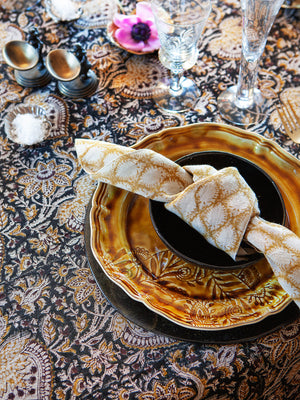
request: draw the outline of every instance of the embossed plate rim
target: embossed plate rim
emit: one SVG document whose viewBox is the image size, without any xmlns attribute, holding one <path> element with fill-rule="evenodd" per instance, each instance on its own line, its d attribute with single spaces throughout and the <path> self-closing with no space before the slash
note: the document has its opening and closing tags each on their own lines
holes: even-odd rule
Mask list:
<svg viewBox="0 0 300 400">
<path fill-rule="evenodd" d="M 92 202 L 92 196 L 86 210 L 84 233 L 86 253 L 91 271 L 97 284 L 104 296 L 112 306 L 122 314 L 125 318 L 143 328 L 154 333 L 166 335 L 174 339 L 199 343 L 227 344 L 240 343 L 245 341 L 254 340 L 264 335 L 269 334 L 286 325 L 294 321 L 300 314 L 299 309 L 294 302 L 289 303 L 281 312 L 268 316 L 263 320 L 253 324 L 212 331 L 191 329 L 176 323 L 151 310 L 141 302 L 137 301 L 130 296 L 118 285 L 109 278 L 92 253 L 90 240 L 91 238 L 90 213 Z"/>
<path fill-rule="evenodd" d="M 196 129 L 202 131 L 202 135 L 206 135 L 205 130 L 213 131 L 214 129 L 218 129 L 228 134 L 234 133 L 234 136 L 239 136 L 247 141 L 255 142 L 250 145 L 259 144 L 258 151 L 263 150 L 259 147 L 266 147 L 275 154 L 292 163 L 296 163 L 299 168 L 299 161 L 288 153 L 275 143 L 257 134 L 226 125 L 214 123 L 204 123 L 202 124 L 195 124 L 182 127 L 172 128 L 168 128 L 156 134 L 150 135 L 132 147 L 137 148 L 141 148 L 147 146 L 148 148 L 155 147 L 153 143 L 159 147 L 159 142 L 162 138 L 162 137 L 170 139 L 170 143 L 172 143 L 172 136 L 176 135 L 176 132 L 182 135 L 184 130 L 188 129 L 192 130 Z M 150 302 L 150 304 L 147 299 L 141 297 L 136 291 L 129 291 L 122 281 L 119 281 L 109 275 L 106 270 L 105 267 L 99 259 L 97 253 L 94 248 L 93 242 L 93 238 L 91 238 L 93 254 L 106 274 L 111 279 L 135 300 L 142 302 L 152 310 L 180 325 L 188 328 L 202 330 L 220 330 L 245 325 L 245 321 L 238 324 L 220 327 L 194 326 L 178 320 L 176 315 L 170 315 L 167 313 L 163 312 Z M 248 324 L 255 323 L 271 314 L 278 313 L 288 305 L 291 301 L 288 297 L 283 303 L 281 307 L 270 313 L 268 309 L 268 314 L 262 316 L 254 321 L 246 322 Z M 90 215 L 90 224 L 93 226 L 92 216 L 95 205 L 95 196 L 97 196 L 98 191 L 104 184 L 100 183 L 93 197 L 93 203 Z M 191 132 L 188 134 L 192 135 L 195 133 Z M 175 157 L 179 157 L 177 153 Z"/>
</svg>

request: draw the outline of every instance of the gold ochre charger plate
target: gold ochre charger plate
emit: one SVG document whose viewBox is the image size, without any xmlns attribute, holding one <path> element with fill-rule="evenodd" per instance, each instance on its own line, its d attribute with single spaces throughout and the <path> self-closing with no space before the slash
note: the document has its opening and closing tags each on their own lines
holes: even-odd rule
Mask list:
<svg viewBox="0 0 300 400">
<path fill-rule="evenodd" d="M 152 311 L 182 327 L 198 330 L 219 331 L 257 323 L 284 310 L 292 302 L 287 293 L 282 289 L 265 259 L 245 268 L 224 271 L 205 268 L 191 264 L 179 258 L 166 248 L 156 233 L 152 225 L 149 213 L 149 200 L 113 186 L 99 182 L 98 186 L 92 198 L 89 220 L 90 228 L 90 245 L 93 256 L 107 277 L 131 298 L 141 303 Z M 203 123 L 174 128 L 170 128 L 149 136 L 133 146 L 133 148 L 149 148 L 173 160 L 193 152 L 217 150 L 238 155 L 251 161 L 264 170 L 276 183 L 283 197 L 287 214 L 287 226 L 297 234 L 300 235 L 300 211 L 299 204 L 300 196 L 299 161 L 275 143 L 259 135 L 232 126 L 210 123 Z"/>
</svg>

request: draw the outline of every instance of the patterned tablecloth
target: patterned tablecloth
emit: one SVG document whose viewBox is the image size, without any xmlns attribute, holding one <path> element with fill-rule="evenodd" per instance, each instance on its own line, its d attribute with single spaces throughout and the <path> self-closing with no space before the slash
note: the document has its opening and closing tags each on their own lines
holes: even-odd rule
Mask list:
<svg viewBox="0 0 300 400">
<path fill-rule="evenodd" d="M 90 270 L 85 250 L 84 229 L 86 209 L 96 184 L 82 171 L 76 157 L 73 143 L 76 137 L 95 138 L 129 146 L 149 135 L 165 128 L 200 122 L 223 122 L 217 111 L 216 100 L 221 91 L 236 82 L 241 48 L 241 20 L 240 3 L 236 0 L 216 0 L 201 42 L 198 62 L 187 74 L 192 76 L 202 91 L 194 110 L 183 114 L 168 114 L 157 109 L 151 99 L 156 81 L 167 73 L 158 61 L 157 54 L 141 56 L 132 55 L 110 43 L 105 29 L 111 2 L 88 0 L 82 3 L 84 13 L 79 20 L 68 23 L 55 23 L 46 12 L 43 2 L 38 2 L 26 10 L 14 11 L 14 1 L 1 1 L 0 16 L 0 37 L 1 49 L 7 41 L 25 38 L 29 28 L 38 26 L 44 45 L 44 54 L 57 47 L 71 50 L 78 41 L 83 45 L 99 81 L 97 92 L 88 99 L 73 100 L 60 94 L 55 81 L 38 90 L 21 87 L 16 83 L 12 69 L 6 65 L 0 55 L 0 358 L 0 396 L 2 400 L 81 399 L 132 400 L 245 399 L 276 400 L 299 399 L 300 327 L 299 319 L 255 340 L 227 344 L 201 343 L 184 341 L 148 331 L 125 319 L 106 299 L 99 289 Z M 300 95 L 299 10 L 286 10 L 280 12 L 270 33 L 259 71 L 259 86 L 273 104 L 263 122 L 251 130 L 276 142 L 296 157 L 300 159 L 299 146 L 288 139 L 280 122 L 275 105 L 279 99 L 294 99 Z M 18 103 L 43 105 L 52 123 L 51 136 L 41 145 L 22 147 L 10 141 L 4 132 L 4 116 Z M 129 12 L 134 8 L 134 3 L 123 2 L 124 9 Z M 300 101 L 296 110 L 300 114 Z"/>
</svg>

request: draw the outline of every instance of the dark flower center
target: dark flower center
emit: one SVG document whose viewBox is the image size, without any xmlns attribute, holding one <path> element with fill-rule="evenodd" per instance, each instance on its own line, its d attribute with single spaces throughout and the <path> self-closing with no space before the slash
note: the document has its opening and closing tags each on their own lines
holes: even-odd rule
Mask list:
<svg viewBox="0 0 300 400">
<path fill-rule="evenodd" d="M 148 40 L 151 34 L 151 30 L 149 26 L 147 24 L 140 22 L 132 26 L 131 35 L 134 40 L 138 42 L 140 41 L 144 41 L 144 42 Z"/>
</svg>

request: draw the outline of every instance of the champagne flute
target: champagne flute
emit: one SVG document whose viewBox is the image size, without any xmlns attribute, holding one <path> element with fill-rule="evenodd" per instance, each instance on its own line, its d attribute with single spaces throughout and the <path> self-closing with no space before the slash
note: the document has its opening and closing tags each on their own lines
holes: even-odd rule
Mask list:
<svg viewBox="0 0 300 400">
<path fill-rule="evenodd" d="M 198 42 L 211 10 L 211 4 L 210 0 L 152 0 L 151 3 L 157 30 L 161 45 L 159 52 L 159 59 L 162 64 L 171 71 L 171 76 L 158 83 L 154 96 L 154 100 L 158 106 L 167 111 L 174 112 L 183 112 L 192 108 L 200 94 L 199 90 L 194 81 L 183 76 L 183 72 L 189 69 L 196 63 L 198 56 Z"/>
<path fill-rule="evenodd" d="M 277 14 L 284 0 L 241 0 L 241 4 L 243 21 L 242 42 L 242 51 L 240 68 L 238 82 L 236 86 L 230 87 L 218 97 L 218 108 L 222 117 L 233 124 L 242 125 L 251 125 L 259 122 L 265 117 L 269 103 L 267 99 L 263 97 L 261 91 L 255 87 L 257 76 L 259 61 L 266 45 L 267 37 Z"/>
</svg>

